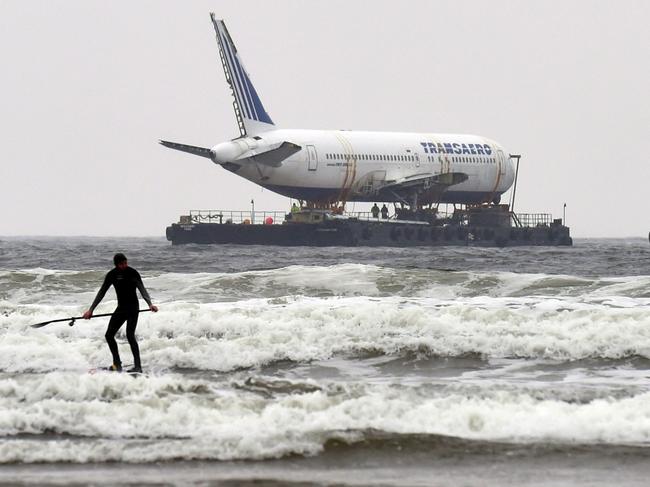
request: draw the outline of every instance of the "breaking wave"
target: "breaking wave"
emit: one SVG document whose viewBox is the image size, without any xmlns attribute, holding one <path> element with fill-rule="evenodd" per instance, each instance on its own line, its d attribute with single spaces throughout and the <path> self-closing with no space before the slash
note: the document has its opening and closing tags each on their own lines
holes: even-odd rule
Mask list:
<svg viewBox="0 0 650 487">
<path fill-rule="evenodd" d="M 233 393 L 210 382 L 171 376 L 136 379 L 126 376 L 103 374 L 94 376 L 58 373 L 48 375 L 47 380 L 3 381 L 0 422 L 0 462 L 151 462 L 165 460 L 217 459 L 224 460 L 277 458 L 293 454 L 314 455 L 322 452 L 328 442 L 338 441 L 350 444 L 366 440 L 370 431 L 391 435 L 423 435 L 515 444 L 541 443 L 649 445 L 650 427 L 645 418 L 650 405 L 650 392 L 619 398 L 608 397 L 573 403 L 549 398 L 539 398 L 529 391 L 486 388 L 476 391 L 442 390 L 426 386 L 367 384 L 294 385 L 293 389 L 270 398 L 255 391 Z"/>
</svg>

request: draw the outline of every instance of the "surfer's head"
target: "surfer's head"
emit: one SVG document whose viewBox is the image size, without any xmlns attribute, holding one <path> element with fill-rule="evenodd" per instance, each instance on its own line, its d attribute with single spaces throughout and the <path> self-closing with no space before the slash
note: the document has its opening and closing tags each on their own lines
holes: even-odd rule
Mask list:
<svg viewBox="0 0 650 487">
<path fill-rule="evenodd" d="M 123 268 L 126 267 L 127 263 L 127 259 L 125 255 L 121 253 L 116 253 L 113 258 L 114 264 L 117 267 Z"/>
</svg>

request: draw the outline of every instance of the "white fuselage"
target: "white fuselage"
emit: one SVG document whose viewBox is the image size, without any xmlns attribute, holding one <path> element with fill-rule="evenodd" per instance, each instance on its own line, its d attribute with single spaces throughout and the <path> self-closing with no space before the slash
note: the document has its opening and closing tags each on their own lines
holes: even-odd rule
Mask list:
<svg viewBox="0 0 650 487">
<path fill-rule="evenodd" d="M 377 192 L 376 189 L 427 175 L 436 176 L 448 173 L 460 173 L 467 176 L 464 181 L 450 186 L 431 201 L 421 198 L 420 203 L 479 203 L 495 200 L 512 185 L 514 178 L 513 163 L 502 147 L 490 139 L 472 135 L 401 133 L 354 131 L 277 129 L 260 133 L 254 137 L 243 137 L 212 147 L 213 161 L 245 178 L 283 195 L 298 199 L 312 201 L 400 201 L 391 191 Z M 255 162 L 255 157 L 241 158 L 247 154 L 284 141 L 293 143 L 303 148 L 286 159 L 277 167 Z"/>
</svg>

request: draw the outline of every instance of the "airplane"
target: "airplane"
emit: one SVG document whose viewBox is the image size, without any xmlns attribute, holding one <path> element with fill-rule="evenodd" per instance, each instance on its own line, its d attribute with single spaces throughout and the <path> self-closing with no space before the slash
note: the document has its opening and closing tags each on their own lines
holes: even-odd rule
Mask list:
<svg viewBox="0 0 650 487">
<path fill-rule="evenodd" d="M 340 130 L 282 129 L 275 125 L 262 103 L 224 22 L 211 14 L 221 60 L 227 82 L 232 92 L 234 110 L 240 132 L 238 137 L 209 148 L 159 140 L 163 146 L 210 159 L 216 164 L 271 191 L 319 207 L 344 206 L 347 201 L 400 203 L 414 209 L 442 203 L 465 204 L 469 205 L 499 203 L 501 195 L 509 189 L 515 178 L 513 159 L 496 141 L 477 135 L 383 132 Z"/>
</svg>

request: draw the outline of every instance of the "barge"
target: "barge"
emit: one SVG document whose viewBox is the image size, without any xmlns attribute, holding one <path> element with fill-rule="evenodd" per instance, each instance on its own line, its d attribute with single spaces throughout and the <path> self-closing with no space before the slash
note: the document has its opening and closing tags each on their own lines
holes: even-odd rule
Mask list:
<svg viewBox="0 0 650 487">
<path fill-rule="evenodd" d="M 179 222 L 171 224 L 166 230 L 166 237 L 173 245 L 188 244 L 228 244 L 296 246 L 384 246 L 399 247 L 422 246 L 472 246 L 495 247 L 528 246 L 572 246 L 569 228 L 563 224 L 563 219 L 553 219 L 549 213 L 517 214 L 511 211 L 508 205 L 481 205 L 454 210 L 453 214 L 439 214 L 434 210 L 421 210 L 417 212 L 398 208 L 391 218 L 376 217 L 370 213 L 339 213 L 335 210 L 303 208 L 289 213 L 257 211 L 245 212 L 240 211 L 196 210 L 180 217 Z"/>
</svg>

